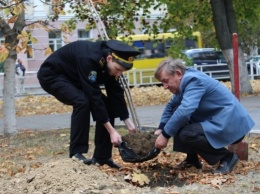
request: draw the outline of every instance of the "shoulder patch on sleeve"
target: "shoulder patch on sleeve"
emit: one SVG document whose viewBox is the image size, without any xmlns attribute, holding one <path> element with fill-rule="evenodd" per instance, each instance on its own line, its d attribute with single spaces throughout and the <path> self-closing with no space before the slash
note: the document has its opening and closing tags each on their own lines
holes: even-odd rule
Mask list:
<svg viewBox="0 0 260 194">
<path fill-rule="evenodd" d="M 88 80 L 92 83 L 96 82 L 97 78 L 97 72 L 95 71 L 91 71 L 88 77 Z"/>
</svg>

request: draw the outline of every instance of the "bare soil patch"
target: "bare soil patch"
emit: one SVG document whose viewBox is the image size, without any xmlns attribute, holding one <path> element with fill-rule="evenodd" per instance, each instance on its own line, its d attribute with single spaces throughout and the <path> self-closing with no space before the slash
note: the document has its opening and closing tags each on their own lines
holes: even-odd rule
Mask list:
<svg viewBox="0 0 260 194">
<path fill-rule="evenodd" d="M 215 194 L 242 193 L 255 194 L 260 192 L 260 136 L 256 135 L 251 135 L 247 136 L 245 141 L 249 144 L 249 160 L 240 162 L 231 174 L 227 175 L 214 175 L 210 172 L 217 166 L 209 166 L 203 161 L 203 169 L 200 171 L 194 168 L 183 170 L 176 170 L 172 168 L 185 158 L 184 154 L 172 152 L 172 142 L 154 159 L 141 163 L 129 163 L 123 162 L 117 148 L 113 148 L 113 160 L 123 166 L 120 170 L 112 169 L 106 166 L 93 165 L 89 166 L 77 161 L 68 158 L 69 129 L 62 130 L 42 131 L 24 131 L 15 136 L 2 138 L 0 140 L 0 194 L 10 194 L 17 193 L 26 194 L 30 193 L 34 194 L 52 193 L 73 194 L 96 193 L 105 194 L 109 193 L 142 194 L 152 193 L 167 194 L 188 193 L 186 194 L 209 193 Z M 85 157 L 92 157 L 93 149 L 93 131 L 92 129 L 90 151 Z M 122 135 L 126 135 L 126 129 L 118 129 Z M 139 142 L 143 135 L 140 135 L 132 140 Z"/>
<path fill-rule="evenodd" d="M 134 150 L 135 153 L 139 156 L 146 156 L 154 147 L 155 142 L 156 138 L 153 131 L 148 131 L 146 132 L 142 131 L 144 132 L 140 132 L 133 134 L 127 134 L 123 136 L 122 135 L 122 140 L 126 142 L 127 142 L 128 147 Z"/>
<path fill-rule="evenodd" d="M 210 172 L 217 166 L 209 166 L 203 161 L 203 168 L 200 172 L 196 169 L 176 170 L 172 168 L 186 157 L 183 154 L 172 152 L 172 142 L 154 159 L 141 163 L 127 163 L 122 160 L 116 147 L 113 151 L 113 160 L 124 167 L 119 170 L 112 169 L 105 166 L 88 166 L 68 158 L 69 134 L 69 129 L 51 130 L 46 129 L 46 131 L 22 131 L 17 135 L 9 137 L 0 137 L 0 194 L 58 194 L 126 194 L 206 194 L 253 194 L 260 193 L 260 135 L 248 135 L 245 140 L 249 146 L 249 157 L 248 161 L 240 161 L 231 174 L 225 175 L 214 175 Z M 24 116 L 42 114 L 53 114 L 71 112 L 71 107 L 63 105 L 51 96 L 28 96 L 16 99 L 16 104 L 17 116 Z M 165 104 L 171 96 L 171 93 L 160 87 L 155 87 L 135 88 L 131 89 L 134 102 L 136 106 L 143 106 Z M 256 95 L 260 95 L 260 80 L 252 80 L 251 83 Z M 91 159 L 94 147 L 93 139 L 94 129 L 91 131 L 90 152 L 85 156 Z M 129 145 L 138 152 L 138 148 L 144 145 L 139 138 L 129 138 L 136 141 L 137 146 Z M 118 129 L 121 135 L 126 135 L 127 130 L 123 129 Z M 0 101 L 0 117 L 2 117 L 2 101 Z M 150 150 L 152 147 L 146 147 L 141 150 Z M 225 83 L 225 85 L 230 89 L 230 83 Z"/>
</svg>

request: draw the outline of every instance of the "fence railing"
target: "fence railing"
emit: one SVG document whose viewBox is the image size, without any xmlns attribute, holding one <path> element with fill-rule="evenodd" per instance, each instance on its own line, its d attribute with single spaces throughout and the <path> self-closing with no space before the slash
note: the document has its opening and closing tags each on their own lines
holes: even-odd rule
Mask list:
<svg viewBox="0 0 260 194">
<path fill-rule="evenodd" d="M 141 70 L 133 69 L 124 73 L 128 82 L 129 86 L 140 86 L 151 85 L 160 84 L 160 82 L 154 78 L 154 75 L 155 69 L 143 69 Z M 218 80 L 229 80 L 230 78 L 229 70 L 227 66 L 227 64 L 221 63 L 222 64 L 202 65 L 196 65 L 196 64 L 192 67 L 197 69 Z M 249 67 L 248 69 L 248 73 L 251 80 L 255 79 L 255 78 L 260 76 L 260 68 L 257 68 L 256 65 L 251 62 L 245 64 Z"/>
<path fill-rule="evenodd" d="M 143 69 L 141 70 L 133 69 L 124 73 L 125 76 L 129 86 L 133 87 L 134 86 L 139 87 L 137 86 L 142 86 L 157 85 L 161 84 L 158 80 L 154 78 L 154 75 L 155 69 Z M 229 71 L 227 67 L 227 64 L 215 64 L 213 65 L 194 65 L 193 68 L 195 68 L 201 71 L 202 71 L 212 77 L 219 80 L 229 80 L 230 78 Z M 40 93 L 44 92 L 41 88 L 38 81 L 37 76 L 37 71 L 28 71 L 26 72 L 25 83 L 25 88 L 26 90 L 29 94 Z M 260 77 L 260 64 L 250 62 L 246 64 L 248 68 L 248 73 L 251 80 L 255 79 Z M 3 82 L 4 73 L 0 73 L 0 96 L 2 96 Z"/>
</svg>

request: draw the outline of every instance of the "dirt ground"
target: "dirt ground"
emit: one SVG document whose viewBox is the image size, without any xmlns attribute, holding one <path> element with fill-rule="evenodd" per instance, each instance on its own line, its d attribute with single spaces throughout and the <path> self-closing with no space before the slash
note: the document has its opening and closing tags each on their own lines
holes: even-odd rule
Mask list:
<svg viewBox="0 0 260 194">
<path fill-rule="evenodd" d="M 200 193 L 215 194 L 253 194 L 260 193 L 260 136 L 256 135 L 249 135 L 245 141 L 249 144 L 249 160 L 240 162 L 231 174 L 227 175 L 214 175 L 210 172 L 217 166 L 209 166 L 203 161 L 203 169 L 199 171 L 193 168 L 184 170 L 176 170 L 172 168 L 186 157 L 182 154 L 172 152 L 172 142 L 170 142 L 166 149 L 161 151 L 157 157 L 151 160 L 141 163 L 129 163 L 123 162 L 116 147 L 113 151 L 113 160 L 123 166 L 120 170 L 112 169 L 106 166 L 91 165 L 89 166 L 67 157 L 67 151 L 58 151 L 49 158 L 40 157 L 37 159 L 36 154 L 43 155 L 43 148 L 39 147 L 38 149 L 26 151 L 28 160 L 25 160 L 16 166 L 17 171 L 10 176 L 4 176 L 4 166 L 8 164 L 8 161 L 3 162 L 0 167 L 0 194 L 55 194 L 59 193 L 64 194 L 153 194 L 196 194 Z M 142 144 L 129 144 L 137 153 L 138 147 L 146 146 L 146 150 L 152 149 L 153 145 L 148 142 L 155 142 L 150 132 L 147 134 L 132 136 L 126 136 L 125 141 L 132 139 L 131 142 L 142 142 Z M 4 139 L 0 139 L 0 147 L 4 153 L 6 151 L 14 152 L 11 142 Z M 44 141 L 38 138 L 32 131 L 28 137 L 36 138 L 37 141 Z M 59 132 L 59 137 L 68 137 L 68 131 L 66 132 Z M 91 158 L 93 149 L 85 156 Z M 46 139 L 46 146 L 49 143 Z M 9 163 L 12 163 L 10 156 Z M 60 141 L 56 136 L 57 142 Z M 65 138 L 65 142 L 69 139 Z M 18 152 L 22 155 L 21 151 Z M 45 136 L 40 134 L 39 136 Z"/>
<path fill-rule="evenodd" d="M 75 160 L 68 158 L 69 129 L 59 129 L 61 130 L 43 131 L 24 131 L 12 137 L 0 137 L 0 194 L 93 194 L 246 194 L 256 194 L 260 193 L 260 135 L 248 135 L 244 141 L 248 143 L 249 149 L 249 157 L 247 161 L 240 161 L 234 170 L 229 175 L 214 175 L 211 173 L 217 166 L 209 166 L 206 162 L 202 160 L 203 166 L 202 170 L 193 169 L 177 170 L 172 168 L 184 159 L 185 155 L 178 153 L 172 151 L 172 140 L 168 145 L 158 156 L 153 159 L 140 163 L 131 163 L 123 161 L 117 147 L 113 151 L 113 160 L 123 167 L 118 170 L 112 169 L 106 166 L 93 165 L 89 166 Z M 27 97 L 18 99 L 16 103 L 17 116 L 24 116 L 40 114 L 53 114 L 71 112 L 71 107 L 65 106 L 50 96 L 29 96 Z M 154 87 L 149 88 L 134 88 L 132 91 L 134 102 L 137 106 L 162 104 L 168 101 L 171 94 L 162 88 Z M 154 145 L 152 144 L 145 145 L 145 140 L 130 136 L 125 139 L 136 140 L 140 144 L 132 145 L 130 140 L 129 145 L 137 153 L 146 155 Z M 252 85 L 256 94 L 260 93 L 259 80 L 253 80 Z M 92 137 L 90 144 L 90 149 L 86 157 L 91 158 L 93 153 L 94 146 Z M 142 146 L 142 151 L 148 151 L 141 153 L 137 150 Z M 0 101 L 0 110 L 2 110 L 3 101 Z M 2 117 L 2 111 L 0 111 L 0 117 Z"/>
<path fill-rule="evenodd" d="M 126 142 L 129 148 L 133 149 L 135 153 L 139 156 L 146 156 L 154 147 L 154 145 L 156 138 L 153 131 L 148 131 L 146 132 L 141 132 L 133 134 L 127 134 L 123 136 L 122 137 L 122 141 Z"/>
</svg>

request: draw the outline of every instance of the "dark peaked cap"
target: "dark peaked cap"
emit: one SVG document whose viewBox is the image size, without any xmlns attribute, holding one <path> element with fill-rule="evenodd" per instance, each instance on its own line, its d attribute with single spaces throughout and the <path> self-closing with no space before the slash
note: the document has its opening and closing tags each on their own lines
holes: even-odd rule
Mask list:
<svg viewBox="0 0 260 194">
<path fill-rule="evenodd" d="M 115 40 L 108 40 L 107 42 L 107 46 L 111 49 L 112 53 L 111 54 L 117 61 L 120 65 L 121 65 L 127 70 L 131 69 L 133 66 L 134 57 L 142 53 L 136 50 L 132 47 L 121 41 Z"/>
</svg>

